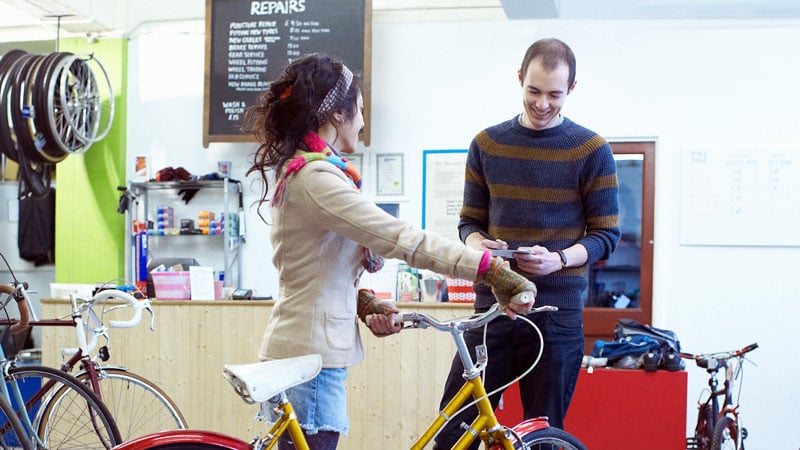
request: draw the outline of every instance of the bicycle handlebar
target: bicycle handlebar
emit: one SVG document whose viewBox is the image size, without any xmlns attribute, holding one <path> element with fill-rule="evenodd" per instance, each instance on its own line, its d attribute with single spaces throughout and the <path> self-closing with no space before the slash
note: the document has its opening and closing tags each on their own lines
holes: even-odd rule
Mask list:
<svg viewBox="0 0 800 450">
<path fill-rule="evenodd" d="M 403 324 L 404 328 L 423 328 L 432 327 L 441 331 L 449 331 L 453 329 L 464 331 L 480 327 L 490 322 L 504 313 L 499 309 L 499 305 L 494 304 L 489 310 L 476 316 L 464 319 L 454 319 L 447 321 L 441 321 L 425 313 L 415 312 L 398 314 L 395 321 Z M 556 311 L 559 309 L 554 306 L 542 306 L 531 309 L 531 313 L 535 313 L 549 311 Z"/>
<path fill-rule="evenodd" d="M 124 304 L 109 308 L 107 311 L 122 307 L 130 307 L 134 310 L 131 318 L 123 321 L 115 320 L 109 320 L 109 328 L 130 328 L 136 326 L 141 322 L 142 314 L 142 310 L 148 310 L 151 315 L 151 330 L 153 326 L 154 315 L 151 303 L 149 299 L 138 300 L 126 292 L 114 289 L 107 289 L 99 292 L 89 299 L 82 298 L 74 294 L 69 295 L 73 311 L 73 318 L 75 323 L 78 345 L 84 354 L 88 354 L 94 349 L 97 344 L 97 339 L 99 335 L 105 335 L 107 339 L 107 328 L 101 325 L 99 328 L 92 328 L 90 335 L 90 339 L 87 343 L 86 334 L 84 328 L 84 322 L 81 318 L 82 310 L 87 309 L 89 310 L 100 301 L 113 298 L 117 298 L 124 300 Z M 79 307 L 78 301 L 85 303 Z"/>
<path fill-rule="evenodd" d="M 15 323 L 10 327 L 9 332 L 14 333 L 26 329 L 29 325 L 29 315 L 26 289 L 28 284 L 15 282 L 14 285 L 4 284 L 0 285 L 0 293 L 4 293 L 12 296 L 17 303 L 20 316 L 19 322 Z"/>
<path fill-rule="evenodd" d="M 124 321 L 114 320 L 109 321 L 110 328 L 131 328 L 136 326 L 140 323 L 142 316 L 142 311 L 146 309 L 153 317 L 152 305 L 149 299 L 145 299 L 139 300 L 125 292 L 113 289 L 101 291 L 94 295 L 89 302 L 93 305 L 100 301 L 111 298 L 118 298 L 124 300 L 128 306 L 132 307 L 133 311 L 133 316 L 129 319 Z"/>
<path fill-rule="evenodd" d="M 751 352 L 759 347 L 757 343 L 752 343 L 738 350 L 700 354 L 679 353 L 679 356 L 686 359 L 693 359 L 699 367 L 713 370 L 724 366 L 729 359 L 742 357 L 747 353 Z"/>
</svg>

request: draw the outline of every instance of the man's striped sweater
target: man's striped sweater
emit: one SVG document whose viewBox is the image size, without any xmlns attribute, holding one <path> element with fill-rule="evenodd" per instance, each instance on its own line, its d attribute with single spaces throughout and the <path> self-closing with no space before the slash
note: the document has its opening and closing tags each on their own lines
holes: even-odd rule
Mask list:
<svg viewBox="0 0 800 450">
<path fill-rule="evenodd" d="M 543 130 L 533 130 L 521 126 L 516 116 L 510 120 L 484 130 L 476 136 L 470 146 L 466 168 L 464 199 L 459 226 L 460 237 L 464 241 L 472 232 L 479 232 L 490 239 L 502 239 L 512 247 L 542 245 L 552 252 L 580 243 L 588 250 L 588 263 L 581 267 L 573 267 L 540 277 L 523 273 L 536 283 L 538 290 L 536 305 L 553 305 L 563 309 L 583 309 L 582 294 L 587 285 L 586 270 L 589 265 L 599 260 L 607 259 L 616 246 L 620 236 L 616 167 L 610 145 L 599 135 L 565 118 L 559 126 Z M 488 308 L 495 301 L 488 286 L 476 285 L 476 309 Z"/>
</svg>

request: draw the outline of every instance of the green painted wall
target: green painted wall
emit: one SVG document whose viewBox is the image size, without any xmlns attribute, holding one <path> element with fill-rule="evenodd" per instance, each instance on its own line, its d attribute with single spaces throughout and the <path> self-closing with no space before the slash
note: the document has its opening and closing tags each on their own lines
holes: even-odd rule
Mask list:
<svg viewBox="0 0 800 450">
<path fill-rule="evenodd" d="M 119 195 L 116 187 L 126 185 L 126 98 L 127 76 L 127 39 L 104 39 L 91 44 L 85 39 L 62 39 L 59 51 L 77 54 L 91 54 L 102 63 L 110 78 L 115 99 L 113 124 L 109 133 L 102 141 L 92 144 L 85 153 L 70 155 L 56 165 L 56 216 L 55 273 L 56 283 L 94 283 L 120 280 L 124 278 L 125 268 L 125 216 L 116 212 Z M 105 85 L 102 73 L 98 70 L 93 70 L 101 86 Z"/>
</svg>

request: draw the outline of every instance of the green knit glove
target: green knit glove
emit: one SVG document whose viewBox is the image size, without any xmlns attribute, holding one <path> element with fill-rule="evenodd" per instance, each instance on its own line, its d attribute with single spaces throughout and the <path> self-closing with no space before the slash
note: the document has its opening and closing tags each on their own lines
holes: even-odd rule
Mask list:
<svg viewBox="0 0 800 450">
<path fill-rule="evenodd" d="M 372 314 L 382 314 L 387 315 L 393 313 L 397 313 L 400 311 L 396 307 L 394 302 L 389 300 L 379 300 L 375 295 L 373 290 L 369 289 L 361 289 L 358 291 L 357 314 L 362 322 L 366 323 L 366 317 Z"/>
<path fill-rule="evenodd" d="M 493 293 L 501 307 L 507 307 L 510 303 L 523 304 L 533 302 L 537 293 L 537 289 L 534 283 L 511 269 L 509 263 L 500 257 L 494 257 L 490 262 L 488 270 L 479 276 L 477 281 L 485 283 L 490 286 Z"/>
</svg>

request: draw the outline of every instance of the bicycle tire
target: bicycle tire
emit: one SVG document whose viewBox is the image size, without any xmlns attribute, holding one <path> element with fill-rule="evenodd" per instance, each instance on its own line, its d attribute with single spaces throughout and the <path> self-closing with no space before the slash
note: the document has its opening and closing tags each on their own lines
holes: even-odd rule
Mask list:
<svg viewBox="0 0 800 450">
<path fill-rule="evenodd" d="M 13 50 L 3 55 L 0 59 L 0 151 L 14 162 L 18 162 L 18 147 L 16 137 L 14 133 L 10 110 L 10 94 L 12 81 L 11 79 L 18 61 L 26 52 L 22 50 Z"/>
<path fill-rule="evenodd" d="M 710 448 L 714 428 L 713 424 L 715 413 L 711 405 L 707 402 L 699 406 L 698 415 L 698 420 L 695 429 L 693 442 L 697 450 L 709 450 Z"/>
<path fill-rule="evenodd" d="M 739 432 L 738 425 L 732 417 L 728 416 L 723 416 L 717 423 L 714 428 L 712 436 L 710 450 L 739 450 Z"/>
<path fill-rule="evenodd" d="M 514 444 L 516 449 L 543 450 L 587 450 L 587 447 L 578 439 L 567 432 L 559 428 L 547 427 L 528 432 L 520 436 L 524 446 L 518 442 Z"/>
<path fill-rule="evenodd" d="M 33 445 L 24 426 L 11 405 L 6 398 L 0 396 L 0 429 L 4 430 L 0 438 L 0 449 L 7 450 L 14 449 L 33 450 Z"/>
<path fill-rule="evenodd" d="M 120 431 L 124 443 L 134 438 L 160 431 L 187 428 L 186 421 L 175 402 L 160 388 L 152 382 L 139 375 L 117 367 L 97 368 L 100 388 L 100 396 L 103 402 L 111 412 Z M 86 385 L 90 386 L 90 374 L 84 371 L 75 376 Z"/>
<path fill-rule="evenodd" d="M 41 366 L 22 366 L 9 368 L 7 381 L 15 383 L 24 392 L 35 392 L 52 383 L 50 387 L 40 395 L 27 400 L 25 406 L 29 417 L 33 416 L 33 424 L 36 434 L 34 438 L 37 444 L 47 449 L 107 449 L 122 442 L 118 428 L 109 410 L 93 392 L 73 376 L 53 368 Z"/>
</svg>

